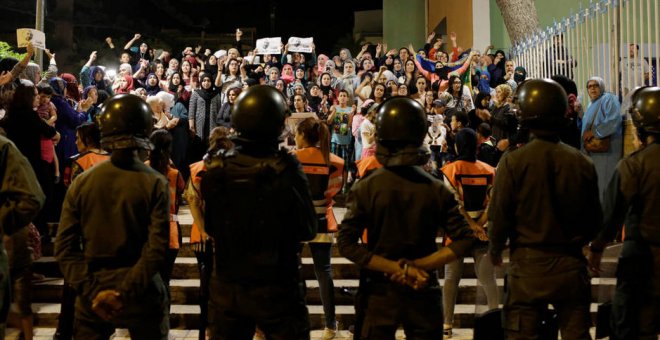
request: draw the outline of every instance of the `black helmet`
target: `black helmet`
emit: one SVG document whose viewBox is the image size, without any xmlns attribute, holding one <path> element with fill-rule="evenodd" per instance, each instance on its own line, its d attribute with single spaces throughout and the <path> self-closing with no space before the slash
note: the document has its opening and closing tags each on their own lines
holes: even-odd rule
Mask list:
<svg viewBox="0 0 660 340">
<path fill-rule="evenodd" d="M 641 128 L 650 133 L 660 133 L 660 87 L 643 87 L 635 90 L 631 97 L 632 101 L 630 111 L 633 122 L 637 128 Z"/>
<path fill-rule="evenodd" d="M 149 138 L 153 128 L 153 114 L 151 109 L 147 103 L 139 97 L 131 94 L 120 94 L 109 99 L 105 102 L 102 110 L 99 116 L 99 122 L 101 133 L 101 146 L 108 151 L 122 149 L 151 149 L 151 144 Z"/>
<path fill-rule="evenodd" d="M 406 146 L 420 146 L 422 143 L 427 132 L 427 121 L 424 109 L 419 102 L 410 98 L 406 97 L 397 96 L 384 101 L 378 108 L 376 123 L 378 143 L 388 148 L 400 148 Z"/>
<path fill-rule="evenodd" d="M 534 130 L 557 131 L 563 129 L 568 122 L 565 117 L 568 106 L 567 94 L 560 84 L 553 80 L 549 79 L 531 79 L 525 81 L 518 86 L 514 99 L 514 105 L 517 105 L 517 114 L 522 126 Z"/>
<path fill-rule="evenodd" d="M 285 98 L 278 90 L 273 87 L 264 85 L 257 85 L 249 88 L 241 93 L 237 99 L 234 105 L 231 118 L 231 122 L 242 138 L 257 141 L 272 141 L 277 140 L 283 130 L 285 119 L 289 114 L 288 106 Z"/>
</svg>

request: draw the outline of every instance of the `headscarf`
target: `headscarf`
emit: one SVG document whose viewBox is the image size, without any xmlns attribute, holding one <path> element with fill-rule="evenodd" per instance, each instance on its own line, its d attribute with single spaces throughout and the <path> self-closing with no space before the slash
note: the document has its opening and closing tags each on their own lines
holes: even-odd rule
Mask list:
<svg viewBox="0 0 660 340">
<path fill-rule="evenodd" d="M 59 76 L 66 81 L 66 85 L 67 91 L 66 95 L 68 99 L 70 99 L 76 102 L 80 101 L 80 92 L 78 86 L 78 82 L 75 76 L 69 73 L 64 73 Z"/>
<path fill-rule="evenodd" d="M 479 94 L 484 93 L 490 95 L 491 88 L 490 87 L 490 74 L 488 73 L 478 73 L 479 77 L 479 79 L 477 85 L 477 89 L 479 90 Z M 484 76 L 486 77 L 481 77 Z"/>
<path fill-rule="evenodd" d="M 147 75 L 147 79 L 145 82 L 145 90 L 147 91 L 147 95 L 149 96 L 153 96 L 157 94 L 157 93 L 161 91 L 161 89 L 159 85 L 158 77 L 154 73 L 150 73 Z M 152 78 L 150 77 L 154 77 L 157 81 L 156 85 L 154 86 L 150 86 L 149 83 L 149 78 Z"/>
<path fill-rule="evenodd" d="M 339 51 L 342 52 L 340 51 L 345 51 L 347 53 L 347 57 L 345 61 L 344 59 L 344 62 L 350 60 L 354 59 L 353 58 L 351 52 L 348 48 L 343 48 Z"/>
<path fill-rule="evenodd" d="M 325 65 L 326 63 L 329 59 L 329 57 L 323 54 L 321 54 L 317 56 L 317 73 L 320 74 L 324 72 L 325 72 Z"/>
<path fill-rule="evenodd" d="M 55 95 L 60 96 L 64 96 L 64 91 L 67 87 L 66 81 L 63 79 L 59 77 L 54 77 L 49 80 L 49 84 L 52 88 L 53 90 Z"/>
<path fill-rule="evenodd" d="M 282 78 L 285 82 L 287 84 L 293 81 L 295 76 L 292 65 L 287 63 L 283 65 L 281 75 L 281 80 Z M 286 70 L 288 69 L 292 70 L 291 75 L 286 75 L 284 71 Z"/>
<path fill-rule="evenodd" d="M 456 160 L 461 160 L 471 162 L 476 162 L 477 146 L 477 137 L 475 131 L 470 128 L 462 128 L 457 132 L 456 139 L 456 146 L 458 154 Z"/>
<path fill-rule="evenodd" d="M 91 85 L 95 85 L 98 89 L 106 89 L 105 76 L 105 72 L 103 68 L 99 66 L 92 66 L 90 69 L 90 73 L 89 75 L 90 79 L 90 83 Z M 95 79 L 95 74 L 99 72 L 102 74 L 102 78 L 100 82 L 97 83 Z"/>
<path fill-rule="evenodd" d="M 519 66 L 515 68 L 514 73 L 514 80 L 516 83 L 520 83 L 525 80 L 527 76 L 527 72 L 525 68 L 521 66 Z M 522 72 L 522 75 L 519 75 L 518 73 L 519 71 Z"/>
<path fill-rule="evenodd" d="M 207 106 L 210 107 L 210 101 L 214 96 L 218 94 L 218 90 L 215 88 L 213 80 L 209 75 L 205 73 L 200 78 L 200 88 L 194 91 L 207 102 Z M 211 83 L 211 87 L 208 89 L 203 88 L 202 83 L 205 78 L 209 79 Z"/>
<path fill-rule="evenodd" d="M 127 85 L 125 89 L 117 88 L 118 89 L 114 92 L 118 94 L 126 93 L 130 93 L 130 91 L 134 90 L 134 82 L 132 76 L 128 75 L 125 75 L 124 77 L 125 81 L 126 79 Z"/>
<path fill-rule="evenodd" d="M 332 61 L 330 59 L 326 61 L 325 66 L 325 70 L 324 72 L 334 72 L 334 71 L 336 68 L 336 64 L 333 59 Z M 333 73 L 329 73 L 332 75 L 330 76 L 334 76 L 334 74 Z"/>
<path fill-rule="evenodd" d="M 30 80 L 31 82 L 35 84 L 39 83 L 40 77 L 41 68 L 38 64 L 31 62 L 30 61 L 23 72 L 22 71 L 21 78 L 22 78 Z"/>
<path fill-rule="evenodd" d="M 93 85 L 88 85 L 90 86 L 85 87 L 82 94 L 82 99 L 84 100 L 88 98 L 88 96 L 89 92 L 93 89 L 97 89 L 97 87 Z"/>
</svg>

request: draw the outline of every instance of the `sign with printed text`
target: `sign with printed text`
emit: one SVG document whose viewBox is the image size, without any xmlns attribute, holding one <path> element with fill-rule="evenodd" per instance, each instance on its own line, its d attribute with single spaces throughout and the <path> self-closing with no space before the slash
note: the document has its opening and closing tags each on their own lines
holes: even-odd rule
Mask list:
<svg viewBox="0 0 660 340">
<path fill-rule="evenodd" d="M 28 46 L 28 42 L 32 42 L 32 43 L 35 48 L 44 49 L 46 48 L 45 39 L 45 34 L 42 32 L 34 29 L 26 28 L 20 28 L 16 30 L 17 36 L 17 45 L 19 48 Z"/>
<path fill-rule="evenodd" d="M 313 37 L 306 38 L 294 37 L 290 37 L 288 41 L 288 51 L 293 52 L 312 53 Z"/>
<path fill-rule="evenodd" d="M 263 55 L 264 54 L 281 54 L 282 41 L 280 37 L 276 37 L 272 38 L 267 38 L 257 39 L 256 44 L 257 54 Z"/>
</svg>

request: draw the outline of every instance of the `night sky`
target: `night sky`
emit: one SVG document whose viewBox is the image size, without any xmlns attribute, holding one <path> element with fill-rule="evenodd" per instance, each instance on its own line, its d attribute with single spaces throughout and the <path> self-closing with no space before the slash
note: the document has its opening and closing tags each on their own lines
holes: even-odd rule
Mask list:
<svg viewBox="0 0 660 340">
<path fill-rule="evenodd" d="M 57 29 L 57 20 L 61 20 L 60 3 L 74 2 L 73 20 L 74 24 L 74 49 L 77 53 L 85 56 L 98 45 L 102 45 L 105 36 L 112 36 L 119 48 L 138 31 L 147 41 L 168 46 L 174 50 L 185 47 L 182 42 L 170 38 L 162 30 L 174 29 L 195 36 L 200 36 L 203 29 L 208 34 L 234 32 L 237 27 L 255 27 L 257 37 L 281 36 L 284 42 L 289 36 L 314 36 L 318 52 L 336 52 L 336 44 L 338 40 L 350 34 L 353 28 L 353 11 L 358 10 L 382 9 L 382 0 L 314 2 L 314 6 L 323 6 L 324 10 L 314 10 L 310 8 L 311 1 L 237 0 L 112 0 L 108 1 L 88 0 L 47 0 L 46 28 L 47 41 L 51 32 Z M 15 44 L 15 28 L 20 27 L 33 27 L 34 23 L 35 0 L 1 0 L 0 5 L 0 32 L 2 39 Z M 190 41 L 187 45 L 195 44 L 199 41 Z M 275 15 L 271 21 L 271 10 Z M 207 46 L 214 50 L 216 46 Z"/>
</svg>

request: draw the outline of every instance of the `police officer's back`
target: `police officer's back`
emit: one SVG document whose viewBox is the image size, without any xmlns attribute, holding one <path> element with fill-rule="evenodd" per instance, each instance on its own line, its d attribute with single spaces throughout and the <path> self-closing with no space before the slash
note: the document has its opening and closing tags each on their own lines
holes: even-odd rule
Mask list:
<svg viewBox="0 0 660 340">
<path fill-rule="evenodd" d="M 424 267 L 428 270 L 434 269 L 464 254 L 474 241 L 472 233 L 461 214 L 453 195 L 443 183 L 424 171 L 420 166 L 426 163 L 431 155 L 421 146 L 427 129 L 424 108 L 411 98 L 396 97 L 386 101 L 379 107 L 376 125 L 378 142 L 376 156 L 383 167 L 374 171 L 353 186 L 347 200 L 347 212 L 340 227 L 338 243 L 341 254 L 362 267 L 360 293 L 364 297 L 361 308 L 367 306 L 360 336 L 366 339 L 392 339 L 398 326 L 403 325 L 407 335 L 416 339 L 442 339 L 442 305 L 440 288 L 433 271 L 427 275 L 420 267 Z M 449 247 L 438 250 L 436 239 L 439 229 L 443 229 L 455 242 Z M 412 287 L 405 287 L 389 281 L 382 273 L 403 277 Z M 439 255 L 439 260 L 413 264 L 399 259 L 411 260 L 432 257 Z M 366 247 L 357 243 L 366 227 L 368 243 Z"/>
<path fill-rule="evenodd" d="M 600 262 L 604 246 L 615 237 L 621 226 L 625 224 L 625 238 L 617 270 L 617 285 L 612 306 L 612 339 L 656 339 L 660 328 L 660 87 L 646 87 L 634 91 L 632 98 L 631 115 L 640 139 L 644 144 L 643 148 L 620 161 L 603 198 L 604 223 L 603 228 L 591 245 L 590 264 L 595 271 L 600 271 Z"/>
<path fill-rule="evenodd" d="M 83 339 L 108 339 L 116 327 L 127 327 L 133 338 L 166 339 L 169 327 L 167 294 L 159 272 L 164 263 L 169 237 L 169 194 L 167 180 L 156 171 L 143 164 L 138 157 L 138 150 L 150 148 L 148 137 L 152 128 L 152 113 L 148 105 L 136 95 L 117 95 L 106 102 L 100 118 L 102 148 L 113 152 L 110 161 L 101 163 L 84 172 L 73 181 L 66 195 L 55 245 L 55 254 L 66 281 L 70 282 L 78 294 L 75 337 Z"/>
<path fill-rule="evenodd" d="M 288 339 L 309 339 L 309 321 L 304 299 L 304 286 L 299 274 L 297 249 L 299 242 L 312 239 L 316 232 L 316 217 L 305 175 L 296 159 L 283 150 L 276 150 L 287 112 L 285 98 L 275 89 L 268 86 L 255 86 L 240 95 L 233 109 L 232 123 L 240 135 L 233 140 L 236 148 L 207 155 L 207 171 L 202 180 L 202 195 L 205 202 L 205 226 L 209 235 L 214 239 L 216 268 L 211 280 L 210 325 L 213 339 L 251 339 L 256 325 L 269 337 Z"/>
<path fill-rule="evenodd" d="M 504 326 L 507 337 L 513 339 L 538 336 L 541 313 L 551 303 L 558 314 L 562 338 L 573 339 L 589 339 L 590 312 L 590 282 L 582 249 L 594 234 L 602 218 L 598 196 L 597 179 L 593 164 L 577 150 L 561 142 L 558 137 L 565 125 L 564 114 L 567 107 L 567 97 L 560 85 L 551 80 L 534 79 L 521 84 L 516 93 L 522 127 L 529 128 L 534 137 L 525 146 L 504 155 L 499 164 L 488 215 L 492 225 L 489 231 L 491 257 L 495 264 L 501 263 L 501 254 L 508 238 L 511 250 L 511 265 L 507 274 L 504 307 Z"/>
</svg>

